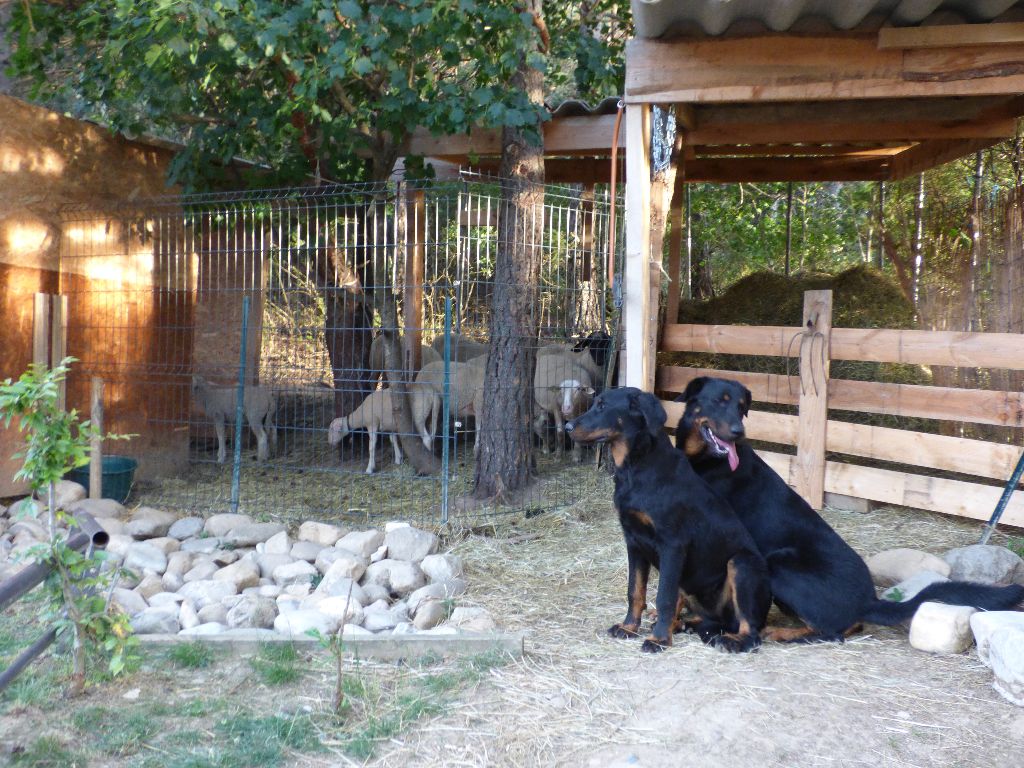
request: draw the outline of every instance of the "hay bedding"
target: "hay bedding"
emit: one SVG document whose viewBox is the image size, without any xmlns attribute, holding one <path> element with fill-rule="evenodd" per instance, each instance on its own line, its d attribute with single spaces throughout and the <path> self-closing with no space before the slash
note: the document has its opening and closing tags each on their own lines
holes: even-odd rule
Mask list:
<svg viewBox="0 0 1024 768">
<path fill-rule="evenodd" d="M 1019 766 L 1024 745 L 1024 711 L 1004 702 L 991 688 L 991 675 L 971 653 L 949 657 L 934 657 L 910 649 L 904 628 L 875 628 L 847 643 L 806 646 L 767 645 L 754 655 L 731 656 L 703 647 L 695 638 L 677 635 L 677 646 L 658 656 L 641 655 L 638 643 L 612 640 L 603 631 L 623 614 L 626 579 L 624 546 L 610 502 L 610 481 L 596 477 L 590 500 L 553 514 L 527 519 L 487 537 L 470 534 L 454 546 L 465 561 L 472 599 L 502 617 L 506 629 L 527 631 L 525 658 L 493 670 L 489 678 L 442 717 L 421 724 L 380 750 L 374 765 L 517 766 L 863 766 Z M 916 546 L 936 552 L 977 541 L 978 525 L 928 514 L 883 510 L 867 514 L 827 511 L 827 519 L 864 555 L 894 546 Z"/>
</svg>

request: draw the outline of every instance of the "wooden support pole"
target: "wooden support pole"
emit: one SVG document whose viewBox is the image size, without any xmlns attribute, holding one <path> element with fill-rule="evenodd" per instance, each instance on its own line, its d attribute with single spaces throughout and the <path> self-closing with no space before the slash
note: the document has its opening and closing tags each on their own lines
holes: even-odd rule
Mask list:
<svg viewBox="0 0 1024 768">
<path fill-rule="evenodd" d="M 646 104 L 637 104 L 626 108 L 626 161 L 627 177 L 625 199 L 625 262 L 623 280 L 623 318 L 625 342 L 625 384 L 649 391 L 653 389 L 657 304 L 651 301 L 651 271 L 650 234 L 651 195 L 650 170 L 651 107 Z"/>
<path fill-rule="evenodd" d="M 403 311 L 405 330 L 403 337 L 403 358 L 409 367 L 410 376 L 422 366 L 423 291 L 424 275 L 424 259 L 426 228 L 425 215 L 425 192 L 421 189 L 413 189 L 408 197 L 406 208 L 406 254 Z"/>
<path fill-rule="evenodd" d="M 670 209 L 670 232 L 668 262 L 668 288 L 666 302 L 665 323 L 674 324 L 678 322 L 678 309 L 681 291 L 680 279 L 684 221 L 683 210 L 684 196 L 677 193 L 673 198 Z"/>
<path fill-rule="evenodd" d="M 50 306 L 50 295 L 42 293 L 34 294 L 33 317 L 33 363 L 40 368 L 48 367 L 50 359 L 49 348 L 51 335 L 50 326 L 51 319 Z"/>
<path fill-rule="evenodd" d="M 57 367 L 66 355 L 67 335 L 67 319 L 68 297 L 64 295 L 53 295 L 51 299 L 51 311 L 50 368 Z M 57 406 L 62 410 L 66 407 L 66 381 L 62 381 L 59 386 Z"/>
<path fill-rule="evenodd" d="M 793 479 L 796 490 L 813 508 L 821 510 L 824 500 L 828 382 L 830 363 L 830 341 L 832 321 L 832 292 L 828 290 L 817 290 L 804 293 L 803 334 L 800 345 L 800 371 L 799 428 L 796 458 L 793 467 Z"/>
<path fill-rule="evenodd" d="M 91 393 L 90 420 L 96 431 L 90 441 L 89 488 L 89 498 L 94 499 L 102 498 L 102 433 L 104 417 L 103 412 L 103 397 L 104 383 L 102 377 L 93 377 L 91 381 Z"/>
</svg>

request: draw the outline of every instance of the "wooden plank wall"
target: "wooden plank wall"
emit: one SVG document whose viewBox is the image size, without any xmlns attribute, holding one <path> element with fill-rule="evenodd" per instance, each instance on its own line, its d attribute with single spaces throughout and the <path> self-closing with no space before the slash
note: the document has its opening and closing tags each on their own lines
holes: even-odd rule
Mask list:
<svg viewBox="0 0 1024 768">
<path fill-rule="evenodd" d="M 1021 446 L 830 420 L 820 424 L 829 453 L 973 477 L 998 483 L 975 482 L 837 461 L 824 462 L 824 491 L 982 520 L 989 517 L 1021 453 Z M 829 359 L 939 365 L 1024 369 L 1024 335 L 1003 333 L 969 333 L 837 328 L 831 330 Z M 1024 427 L 1024 393 L 827 379 L 827 409 L 1018 427 Z M 758 403 L 799 405 L 801 388 L 799 376 L 664 366 L 658 368 L 655 389 L 664 394 L 681 392 L 692 378 L 703 375 L 737 379 L 752 391 L 755 406 L 746 422 L 751 439 L 786 445 L 799 445 L 806 417 L 755 410 Z M 796 346 L 789 343 L 804 328 L 666 325 L 660 350 L 772 356 L 798 355 Z M 761 455 L 794 486 L 806 494 L 805 470 L 796 456 L 764 451 Z M 1024 528 L 1024 490 L 1016 489 L 1002 519 L 1003 524 Z M 680 403 L 664 402 L 672 426 L 683 412 Z"/>
</svg>

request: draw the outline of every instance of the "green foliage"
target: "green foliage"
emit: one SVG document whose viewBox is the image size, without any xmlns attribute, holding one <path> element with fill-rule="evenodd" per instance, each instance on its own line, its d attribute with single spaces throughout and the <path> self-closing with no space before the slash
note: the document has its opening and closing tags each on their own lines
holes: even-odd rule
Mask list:
<svg viewBox="0 0 1024 768">
<path fill-rule="evenodd" d="M 902 590 L 897 587 L 893 587 L 884 594 L 885 599 L 894 602 L 902 602 L 905 596 Z"/>
<path fill-rule="evenodd" d="M 1024 558 L 1024 537 L 1011 537 L 1007 543 L 1007 548 L 1012 552 L 1022 558 Z"/>
<path fill-rule="evenodd" d="M 11 759 L 11 765 L 20 768 L 83 768 L 88 764 L 86 758 L 74 752 L 59 739 L 53 736 L 39 737 L 26 749 L 13 755 Z"/>
<path fill-rule="evenodd" d="M 251 660 L 251 665 L 262 681 L 268 685 L 282 685 L 296 681 L 301 676 L 302 672 L 299 666 L 299 655 L 294 645 L 290 643 L 269 643 L 261 645 L 258 656 Z"/>
<path fill-rule="evenodd" d="M 196 669 L 208 667 L 213 663 L 215 656 L 213 649 L 207 644 L 197 641 L 188 643 L 177 644 L 169 651 L 168 655 L 172 663 L 178 667 Z"/>
<path fill-rule="evenodd" d="M 625 43 L 632 33 L 632 19 L 629 3 L 622 0 L 585 0 L 581 2 L 546 3 L 544 11 L 551 38 L 550 66 L 547 85 L 552 94 L 551 101 L 558 102 L 567 98 L 577 98 L 587 101 L 593 105 L 605 97 L 622 95 L 624 90 Z"/>
<path fill-rule="evenodd" d="M 363 174 L 375 180 L 386 178 L 403 141 L 416 125 L 437 133 L 466 132 L 472 125 L 529 127 L 540 117 L 525 95 L 506 89 L 523 51 L 537 48 L 538 30 L 513 4 L 498 0 L 240 0 L 137 3 L 126 0 L 85 0 L 72 4 L 26 3 L 15 6 L 9 36 L 14 45 L 13 70 L 35 80 L 35 97 L 63 101 L 75 114 L 100 120 L 132 135 L 147 132 L 175 137 L 187 143 L 172 165 L 173 178 L 194 187 L 210 183 L 220 164 L 238 155 L 266 164 L 272 170 L 260 173 L 263 183 L 300 181 L 315 173 L 353 181 Z M 373 159 L 369 165 L 359 159 L 361 152 Z"/>
<path fill-rule="evenodd" d="M 89 443 L 97 431 L 88 421 L 79 423 L 76 411 L 65 412 L 58 404 L 59 389 L 74 358 L 68 357 L 52 370 L 34 365 L 14 383 L 9 377 L 0 386 L 0 417 L 6 427 L 17 416 L 20 430 L 25 436 L 26 448 L 15 455 L 24 458 L 23 466 L 16 476 L 27 480 L 34 490 L 48 489 L 50 513 L 50 541 L 28 549 L 28 556 L 51 564 L 54 568 L 46 582 L 47 599 L 43 607 L 43 615 L 47 622 L 56 626 L 59 634 L 70 630 L 74 636 L 74 658 L 73 689 L 78 690 L 85 684 L 86 658 L 90 651 L 106 657 L 109 674 L 117 675 L 125 670 L 135 644 L 126 615 L 109 610 L 103 593 L 114 571 L 101 572 L 106 553 L 97 551 L 87 555 L 70 547 L 57 531 L 58 522 L 70 527 L 75 523 L 71 517 L 54 508 L 53 484 L 69 470 L 87 463 Z"/>
</svg>

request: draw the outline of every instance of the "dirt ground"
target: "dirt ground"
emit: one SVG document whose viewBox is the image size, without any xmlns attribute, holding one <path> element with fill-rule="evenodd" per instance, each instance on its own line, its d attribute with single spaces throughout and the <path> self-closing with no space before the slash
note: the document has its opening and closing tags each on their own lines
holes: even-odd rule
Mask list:
<svg viewBox="0 0 1024 768">
<path fill-rule="evenodd" d="M 610 504 L 610 482 L 598 479 L 589 502 L 454 538 L 453 551 L 463 557 L 470 590 L 461 603 L 488 607 L 504 630 L 525 632 L 525 656 L 491 667 L 435 710 L 404 723 L 400 732 L 377 740 L 373 756 L 361 762 L 321 737 L 324 749 L 291 751 L 281 764 L 292 766 L 630 766 L 813 766 L 1018 767 L 1024 754 L 1024 710 L 1007 703 L 991 688 L 991 674 L 972 652 L 939 658 L 910 649 L 905 628 L 874 628 L 846 643 L 805 646 L 764 645 L 757 653 L 733 656 L 703 646 L 694 636 L 677 636 L 676 646 L 659 655 L 641 654 L 638 641 L 612 640 L 604 632 L 625 610 L 626 561 L 621 532 Z M 196 697 L 238 697 L 269 712 L 323 710 L 330 702 L 332 677 L 329 659 L 306 658 L 303 676 L 289 688 L 273 688 L 254 680 L 248 660 L 223 659 L 207 670 L 181 672 L 152 659 L 141 673 L 100 686 L 75 706 L 55 699 L 6 710 L 0 724 L 0 742 L 50 730 L 61 735 L 83 730 L 98 705 L 112 710 L 161 704 L 165 710 L 193 715 L 204 711 Z M 892 510 L 858 513 L 828 510 L 825 516 L 864 556 L 891 546 L 913 546 L 937 553 L 977 541 L 980 525 L 929 514 Z M 88 759 L 88 766 L 245 765 L 225 760 L 166 762 L 160 751 L 170 742 L 151 739 L 122 759 L 109 753 Z M 232 705 L 210 701 L 207 725 L 179 718 L 189 728 L 213 735 Z M 423 672 L 391 667 L 388 675 L 416 675 Z"/>
<path fill-rule="evenodd" d="M 604 633 L 625 611 L 626 569 L 620 530 L 609 504 L 597 502 L 556 522 L 537 523 L 543 535 L 535 539 L 470 539 L 456 548 L 466 561 L 472 585 L 495 584 L 493 589 L 474 588 L 471 596 L 503 618 L 506 629 L 526 631 L 526 656 L 520 661 L 491 671 L 491 680 L 461 707 L 412 731 L 380 759 L 379 765 L 524 766 L 795 766 L 989 766 L 997 768 L 1021 766 L 1024 753 L 1024 710 L 1005 702 L 991 687 L 991 673 L 972 652 L 954 656 L 933 656 L 910 648 L 905 628 L 876 628 L 845 643 L 804 646 L 765 645 L 755 654 L 732 656 L 703 646 L 695 637 L 677 636 L 677 644 L 660 656 L 641 654 L 638 641 L 613 640 Z M 922 513 L 885 510 L 864 514 L 826 510 L 826 517 L 864 556 L 891 546 L 913 546 L 935 552 L 977 542 L 980 525 Z"/>
</svg>

